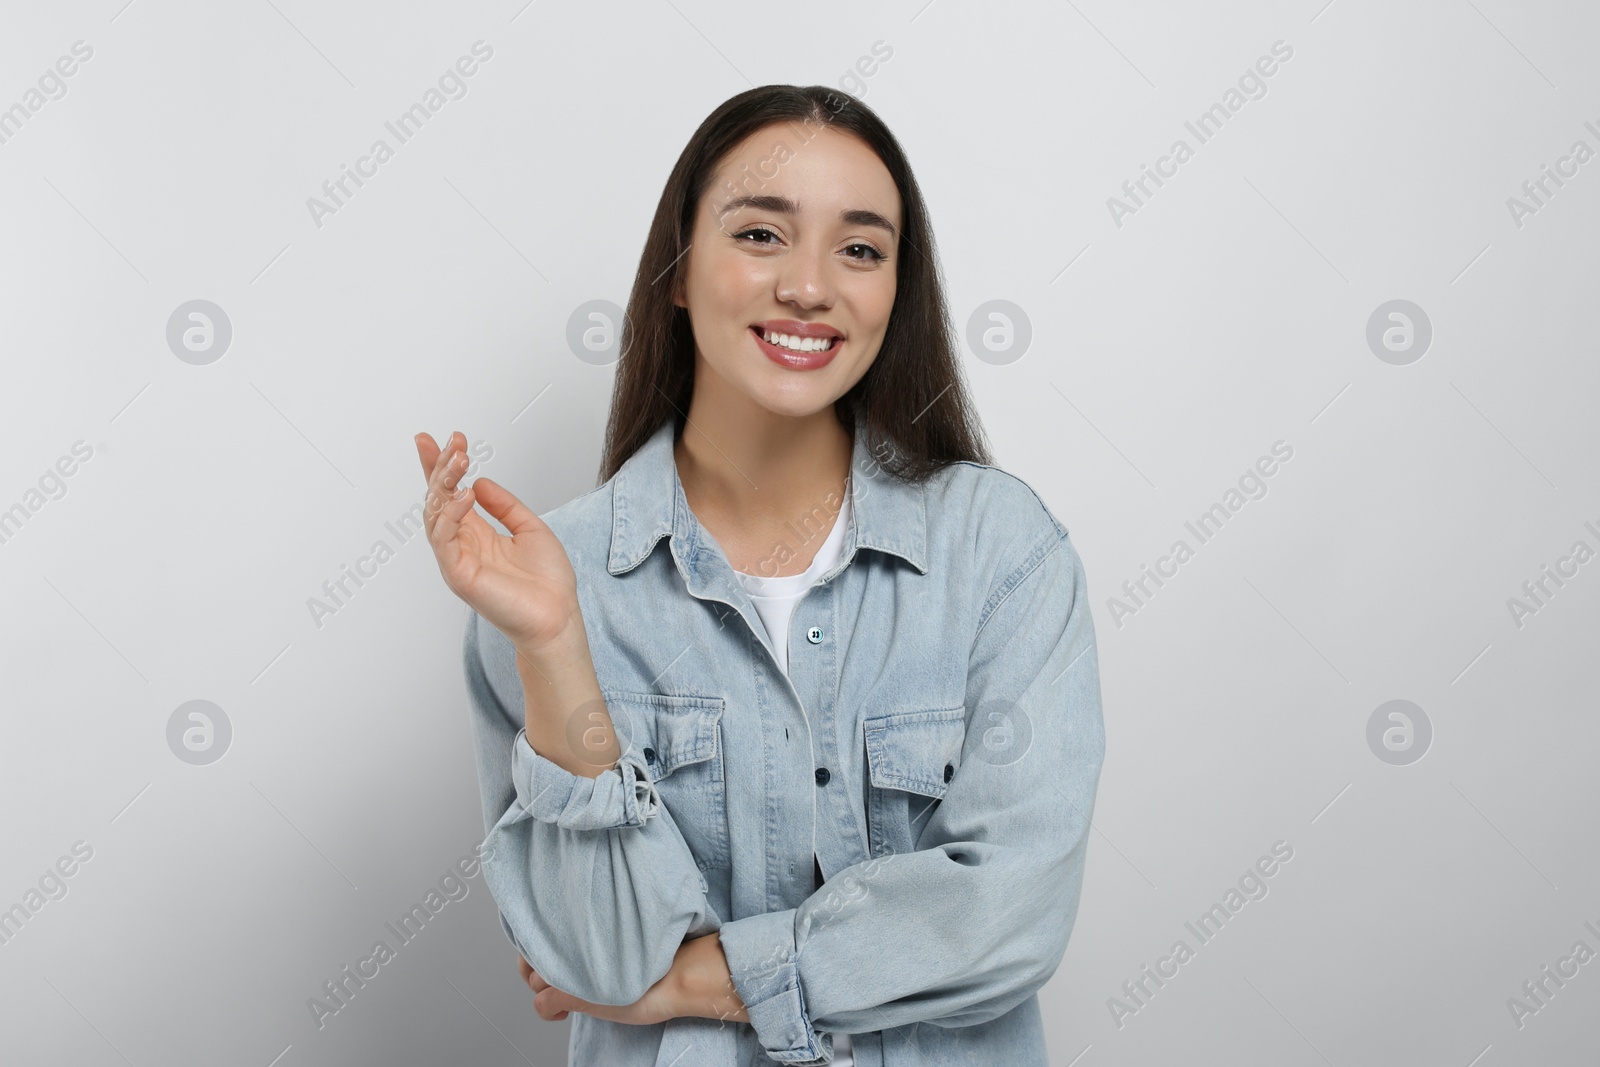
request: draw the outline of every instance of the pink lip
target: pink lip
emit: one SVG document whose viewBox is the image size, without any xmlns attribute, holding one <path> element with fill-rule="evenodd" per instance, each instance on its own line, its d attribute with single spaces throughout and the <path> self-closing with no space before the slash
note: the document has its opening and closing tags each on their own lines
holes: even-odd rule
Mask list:
<svg viewBox="0 0 1600 1067">
<path fill-rule="evenodd" d="M 796 352 L 770 344 L 762 335 L 760 326 L 752 326 L 749 331 L 764 355 L 779 366 L 794 370 L 815 370 L 825 366 L 832 361 L 842 346 L 844 340 L 834 332 L 821 335 L 839 338 L 827 349 L 814 352 Z M 780 329 L 776 332 L 790 332 Z"/>
<path fill-rule="evenodd" d="M 830 338 L 843 336 L 840 331 L 823 322 L 805 322 L 789 319 L 768 320 L 754 324 L 752 328 L 806 338 Z"/>
</svg>

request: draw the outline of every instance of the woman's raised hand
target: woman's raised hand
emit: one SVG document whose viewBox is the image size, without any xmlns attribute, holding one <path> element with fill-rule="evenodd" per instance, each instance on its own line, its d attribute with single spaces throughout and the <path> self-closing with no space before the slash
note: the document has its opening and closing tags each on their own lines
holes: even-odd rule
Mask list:
<svg viewBox="0 0 1600 1067">
<path fill-rule="evenodd" d="M 510 492 L 486 477 L 478 477 L 472 486 L 457 486 L 468 467 L 465 436 L 455 431 L 442 452 L 429 434 L 420 433 L 414 439 L 427 482 L 424 527 L 447 586 L 504 634 L 521 654 L 536 654 L 581 624 L 575 573 L 563 546 L 548 526 Z M 510 537 L 499 533 L 473 508 L 476 502 L 510 531 Z"/>
</svg>

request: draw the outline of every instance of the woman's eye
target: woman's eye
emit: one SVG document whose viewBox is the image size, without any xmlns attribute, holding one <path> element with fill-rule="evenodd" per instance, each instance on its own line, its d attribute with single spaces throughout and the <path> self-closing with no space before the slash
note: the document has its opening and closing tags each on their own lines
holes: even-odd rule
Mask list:
<svg viewBox="0 0 1600 1067">
<path fill-rule="evenodd" d="M 853 249 L 864 249 L 868 254 L 868 258 L 874 261 L 881 262 L 886 258 L 884 254 L 872 245 L 864 243 L 856 243 L 847 247 L 847 252 Z M 856 256 L 852 256 L 849 258 L 863 258 Z"/>
<path fill-rule="evenodd" d="M 776 234 L 766 228 L 758 227 L 754 227 L 734 235 L 736 240 L 737 239 L 757 234 L 763 234 L 769 237 L 776 239 Z M 764 241 L 756 241 L 754 242 L 747 242 L 765 245 L 769 243 Z"/>
</svg>

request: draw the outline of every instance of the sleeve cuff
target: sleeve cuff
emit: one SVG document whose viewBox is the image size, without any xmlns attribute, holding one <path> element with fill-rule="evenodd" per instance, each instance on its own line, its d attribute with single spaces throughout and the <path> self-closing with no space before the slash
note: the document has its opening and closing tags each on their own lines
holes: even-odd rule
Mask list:
<svg viewBox="0 0 1600 1067">
<path fill-rule="evenodd" d="M 751 1025 L 769 1057 L 779 1062 L 797 1065 L 825 1063 L 828 1055 L 808 1016 L 801 987 L 794 935 L 795 908 L 744 917 L 721 925 L 719 936 L 735 988 L 745 1004 Z"/>
<path fill-rule="evenodd" d="M 594 830 L 639 826 L 659 812 L 660 798 L 647 767 L 635 752 L 625 753 L 614 765 L 594 778 L 572 773 L 532 750 L 523 728 L 519 730 L 513 742 L 512 777 L 517 800 L 511 822 L 526 817 L 567 829 Z"/>
</svg>

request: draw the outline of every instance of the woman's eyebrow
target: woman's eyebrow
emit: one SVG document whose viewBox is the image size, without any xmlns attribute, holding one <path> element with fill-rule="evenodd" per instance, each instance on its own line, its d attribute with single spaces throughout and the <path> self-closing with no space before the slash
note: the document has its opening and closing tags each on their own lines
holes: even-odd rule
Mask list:
<svg viewBox="0 0 1600 1067">
<path fill-rule="evenodd" d="M 800 212 L 798 204 L 788 197 L 779 195 L 748 195 L 735 198 L 724 205 L 718 212 L 719 220 L 734 211 L 746 207 L 783 214 L 796 215 Z M 840 212 L 840 219 L 850 225 L 880 228 L 893 237 L 898 235 L 894 225 L 878 212 L 865 209 L 845 209 Z"/>
</svg>

